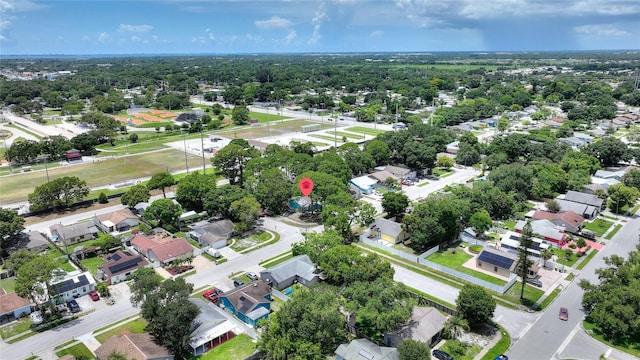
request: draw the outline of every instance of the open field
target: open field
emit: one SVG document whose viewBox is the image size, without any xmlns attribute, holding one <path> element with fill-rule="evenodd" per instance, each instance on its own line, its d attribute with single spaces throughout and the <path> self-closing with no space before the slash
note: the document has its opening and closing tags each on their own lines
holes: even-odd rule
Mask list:
<svg viewBox="0 0 640 360">
<path fill-rule="evenodd" d="M 374 129 L 363 127 L 355 126 L 357 127 L 350 127 L 343 130 L 355 133 L 361 133 L 369 135 L 375 136 L 388 131 L 382 130 Z"/>
<path fill-rule="evenodd" d="M 276 121 L 286 119 L 290 119 L 290 117 L 283 116 L 275 114 L 271 114 L 254 112 L 250 112 L 249 114 L 249 118 L 252 119 L 258 119 L 259 123 L 264 123 Z"/>
<path fill-rule="evenodd" d="M 231 129 L 219 132 L 215 132 L 219 135 L 228 138 L 237 138 L 252 139 L 270 136 L 278 136 L 296 133 L 302 133 L 302 125 L 317 124 L 317 123 L 304 120 L 287 120 L 289 121 L 276 122 L 278 123 L 272 122 L 268 125 L 250 126 L 239 128 Z M 326 125 L 321 125 L 321 129 L 326 129 L 334 127 L 326 123 Z"/>
<path fill-rule="evenodd" d="M 183 152 L 171 149 L 114 159 L 108 159 L 97 162 L 49 169 L 49 178 L 53 179 L 66 176 L 76 176 L 86 181 L 89 187 L 103 186 L 111 184 L 116 184 L 133 179 L 151 176 L 156 173 L 164 171 L 176 171 L 185 169 L 185 157 Z M 33 171 L 3 177 L 0 181 L 0 204 L 7 204 L 25 201 L 34 188 L 46 182 L 47 178 L 44 171 Z M 189 168 L 202 168 L 202 157 L 187 154 Z"/>
</svg>

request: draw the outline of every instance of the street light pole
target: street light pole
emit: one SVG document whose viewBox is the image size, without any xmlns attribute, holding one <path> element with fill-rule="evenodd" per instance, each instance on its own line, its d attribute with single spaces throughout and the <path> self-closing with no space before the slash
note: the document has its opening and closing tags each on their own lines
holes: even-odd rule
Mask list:
<svg viewBox="0 0 640 360">
<path fill-rule="evenodd" d="M 185 165 L 187 174 L 189 173 L 188 162 L 187 156 L 186 139 L 186 135 L 187 134 L 183 133 L 184 151 L 185 161 Z"/>
<path fill-rule="evenodd" d="M 48 158 L 45 158 L 44 165 L 45 163 L 45 169 L 47 180 L 47 184 L 50 180 L 49 178 L 48 169 L 47 162 Z"/>
</svg>

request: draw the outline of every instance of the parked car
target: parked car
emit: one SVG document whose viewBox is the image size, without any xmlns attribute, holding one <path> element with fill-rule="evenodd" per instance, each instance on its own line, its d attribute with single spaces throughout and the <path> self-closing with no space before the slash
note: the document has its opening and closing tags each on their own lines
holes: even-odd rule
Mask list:
<svg viewBox="0 0 640 360">
<path fill-rule="evenodd" d="M 259 278 L 258 274 L 254 272 L 249 272 L 246 274 L 249 279 L 254 280 L 258 280 Z"/>
<path fill-rule="evenodd" d="M 56 306 L 56 310 L 61 313 L 65 313 L 69 310 L 66 304 L 59 304 L 57 305 Z"/>
<path fill-rule="evenodd" d="M 42 323 L 43 323 L 44 320 L 41 312 L 40 311 L 36 311 L 34 312 L 33 312 L 29 315 L 31 320 L 34 325 L 38 325 Z"/>
<path fill-rule="evenodd" d="M 76 300 L 70 300 L 67 304 L 67 305 L 69 309 L 72 313 L 80 312 L 81 310 L 81 309 Z"/>
<path fill-rule="evenodd" d="M 203 297 L 204 297 L 210 301 L 215 302 L 219 301 L 219 296 L 223 295 L 224 293 L 223 291 L 219 289 L 214 287 L 214 288 L 207 290 L 203 292 Z"/>
<path fill-rule="evenodd" d="M 215 250 L 217 249 L 212 248 L 208 248 L 207 250 L 206 248 L 206 253 L 213 257 L 214 258 L 219 258 L 221 256 L 219 252 L 219 251 Z"/>
<path fill-rule="evenodd" d="M 568 309 L 565 307 L 561 307 L 559 313 L 559 319 L 561 320 L 568 321 Z"/>
<path fill-rule="evenodd" d="M 241 279 L 237 279 L 233 281 L 234 286 L 237 287 L 241 286 L 245 284 L 244 281 L 240 280 Z"/>
<path fill-rule="evenodd" d="M 432 354 L 436 359 L 443 360 L 454 360 L 454 358 L 452 356 L 445 352 L 441 350 L 435 349 L 437 350 L 433 350 Z"/>
<path fill-rule="evenodd" d="M 88 293 L 88 294 L 92 300 L 92 301 L 96 301 L 100 300 L 100 297 L 97 291 L 93 290 Z"/>
<path fill-rule="evenodd" d="M 528 283 L 537 287 L 542 287 L 543 285 L 541 281 L 537 278 L 528 278 L 525 280 L 527 284 Z"/>
</svg>

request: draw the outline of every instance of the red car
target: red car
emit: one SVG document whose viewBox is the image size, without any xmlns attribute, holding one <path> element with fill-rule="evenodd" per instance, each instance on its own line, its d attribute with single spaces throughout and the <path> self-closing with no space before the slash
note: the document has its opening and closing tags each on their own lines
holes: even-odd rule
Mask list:
<svg viewBox="0 0 640 360">
<path fill-rule="evenodd" d="M 100 300 L 100 297 L 98 293 L 94 290 L 93 290 L 88 293 L 91 298 L 93 301 L 97 301 Z"/>
<path fill-rule="evenodd" d="M 559 313 L 559 319 L 561 320 L 568 321 L 568 309 L 564 307 L 561 307 Z"/>
<path fill-rule="evenodd" d="M 219 296 L 223 295 L 225 293 L 221 290 L 216 288 L 212 288 L 203 292 L 203 297 L 213 302 L 217 302 L 219 300 Z"/>
</svg>

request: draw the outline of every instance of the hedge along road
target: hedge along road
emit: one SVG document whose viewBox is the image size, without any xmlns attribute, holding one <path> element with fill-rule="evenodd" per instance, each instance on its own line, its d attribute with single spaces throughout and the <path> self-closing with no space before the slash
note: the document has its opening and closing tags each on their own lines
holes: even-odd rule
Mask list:
<svg viewBox="0 0 640 360">
<path fill-rule="evenodd" d="M 86 181 L 89 187 L 105 186 L 133 179 L 144 178 L 163 171 L 177 172 L 185 170 L 185 155 L 183 151 L 168 149 L 153 152 L 109 159 L 101 159 L 97 161 L 87 161 L 77 165 L 58 167 L 48 170 L 49 178 L 53 179 L 66 176 L 76 176 Z M 27 200 L 28 195 L 39 185 L 46 183 L 47 177 L 45 169 L 10 175 L 0 177 L 0 205 L 11 204 Z M 190 169 L 202 169 L 202 157 L 187 154 L 187 162 Z"/>
</svg>

